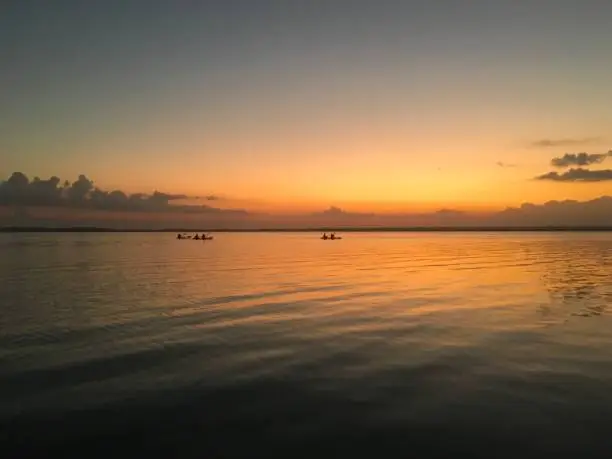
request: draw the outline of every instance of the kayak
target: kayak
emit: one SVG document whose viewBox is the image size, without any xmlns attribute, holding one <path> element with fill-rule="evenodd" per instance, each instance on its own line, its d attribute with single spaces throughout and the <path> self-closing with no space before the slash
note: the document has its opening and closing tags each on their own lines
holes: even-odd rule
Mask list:
<svg viewBox="0 0 612 459">
<path fill-rule="evenodd" d="M 207 237 L 196 237 L 189 235 L 181 235 L 181 237 L 177 237 L 177 239 L 182 240 L 213 240 L 214 238 L 213 236 Z"/>
</svg>

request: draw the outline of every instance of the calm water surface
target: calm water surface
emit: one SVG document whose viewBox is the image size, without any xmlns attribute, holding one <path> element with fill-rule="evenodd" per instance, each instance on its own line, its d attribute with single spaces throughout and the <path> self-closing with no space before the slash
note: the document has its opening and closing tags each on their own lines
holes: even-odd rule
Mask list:
<svg viewBox="0 0 612 459">
<path fill-rule="evenodd" d="M 13 458 L 77 452 L 86 457 L 126 452 L 167 454 L 171 457 L 304 457 L 375 453 L 382 457 L 427 457 L 469 454 L 473 457 L 612 457 L 612 325 L 608 306 L 612 299 L 612 233 L 560 233 L 346 234 L 342 241 L 320 241 L 317 234 L 217 234 L 214 241 L 177 241 L 172 234 L 65 234 L 0 234 L 0 449 Z"/>
</svg>

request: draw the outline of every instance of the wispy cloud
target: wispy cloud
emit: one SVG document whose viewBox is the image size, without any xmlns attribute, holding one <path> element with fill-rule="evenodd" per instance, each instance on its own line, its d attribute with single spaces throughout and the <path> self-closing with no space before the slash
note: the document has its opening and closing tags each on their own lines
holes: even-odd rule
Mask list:
<svg viewBox="0 0 612 459">
<path fill-rule="evenodd" d="M 560 174 L 557 172 L 551 172 L 535 177 L 536 180 L 564 182 L 599 182 L 612 180 L 612 169 L 598 170 L 590 170 L 582 168 L 572 168 L 565 172 Z"/>
<path fill-rule="evenodd" d="M 555 167 L 562 168 L 573 166 L 584 166 L 601 163 L 608 157 L 612 156 L 612 149 L 606 153 L 598 154 L 589 154 L 584 152 L 578 153 L 567 153 L 561 157 L 556 157 L 551 160 L 551 165 Z"/>
<path fill-rule="evenodd" d="M 497 164 L 496 165 L 502 168 L 512 168 L 519 167 L 515 164 L 502 162 L 503 161 L 499 161 L 495 163 Z"/>
<path fill-rule="evenodd" d="M 603 140 L 599 137 L 586 137 L 584 138 L 571 138 L 549 139 L 541 139 L 531 142 L 531 146 L 538 148 L 561 147 L 567 147 L 583 145 L 592 144 Z"/>
</svg>

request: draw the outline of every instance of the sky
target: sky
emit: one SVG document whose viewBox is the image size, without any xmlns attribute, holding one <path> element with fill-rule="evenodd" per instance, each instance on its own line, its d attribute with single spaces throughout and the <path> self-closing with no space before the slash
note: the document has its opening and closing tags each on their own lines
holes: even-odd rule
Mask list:
<svg viewBox="0 0 612 459">
<path fill-rule="evenodd" d="M 43 179 L 55 176 L 73 183 L 82 174 L 103 190 L 121 190 L 125 195 L 158 192 L 189 198 L 215 196 L 215 207 L 281 215 L 309 214 L 337 208 L 347 212 L 386 214 L 419 213 L 451 209 L 469 212 L 498 212 L 527 203 L 542 204 L 553 199 L 587 201 L 610 194 L 612 174 L 605 163 L 612 145 L 612 2 L 601 0 L 469 0 L 341 1 L 251 0 L 197 1 L 175 0 L 107 0 L 103 2 L 8 0 L 0 4 L 0 180 L 7 180 L 14 171 Z M 559 163 L 554 160 L 582 153 L 602 156 L 590 163 L 577 159 Z"/>
</svg>

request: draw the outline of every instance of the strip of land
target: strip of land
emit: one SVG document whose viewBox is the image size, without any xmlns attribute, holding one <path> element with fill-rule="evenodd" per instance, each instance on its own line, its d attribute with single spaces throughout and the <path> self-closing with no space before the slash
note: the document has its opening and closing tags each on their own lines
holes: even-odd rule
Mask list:
<svg viewBox="0 0 612 459">
<path fill-rule="evenodd" d="M 612 226 L 527 226 L 523 227 L 479 226 L 462 227 L 452 226 L 444 227 L 440 226 L 408 227 L 324 227 L 302 228 L 263 228 L 259 229 L 199 228 L 123 229 L 99 227 L 78 226 L 68 227 L 30 227 L 9 226 L 0 228 L 0 232 L 9 233 L 26 233 L 39 232 L 48 233 L 81 232 L 97 233 L 112 232 L 116 233 L 127 232 L 159 232 L 182 233 L 207 232 L 226 233 L 282 232 L 286 233 L 297 232 L 583 232 L 587 231 L 600 232 L 612 231 Z"/>
</svg>

